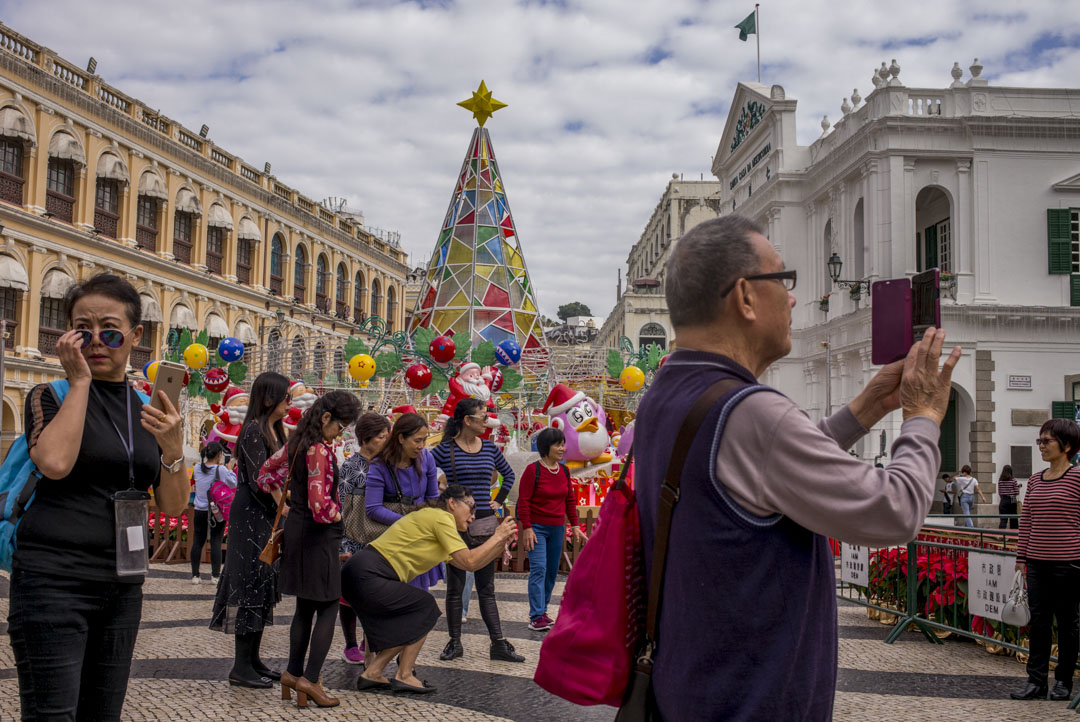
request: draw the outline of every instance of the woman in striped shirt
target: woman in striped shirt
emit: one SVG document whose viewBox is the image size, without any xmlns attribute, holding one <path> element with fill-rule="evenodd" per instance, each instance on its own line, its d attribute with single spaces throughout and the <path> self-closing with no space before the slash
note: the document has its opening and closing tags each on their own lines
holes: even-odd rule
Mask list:
<svg viewBox="0 0 1080 722">
<path fill-rule="evenodd" d="M 1006 515 L 1016 515 L 1019 490 L 1019 484 L 1013 474 L 1011 465 L 1005 465 L 998 480 L 999 506 L 999 514 Z M 999 528 L 1004 529 L 1008 527 L 1019 529 L 1019 519 L 1009 519 L 1001 518 Z"/>
<path fill-rule="evenodd" d="M 1071 465 L 1070 460 L 1080 448 L 1080 429 L 1075 422 L 1067 419 L 1052 419 L 1042 426 L 1037 442 L 1042 458 L 1050 467 L 1030 477 L 1020 521 L 1016 569 L 1025 570 L 1031 615 L 1030 630 L 1030 654 L 1027 664 L 1027 683 L 1022 691 L 1011 693 L 1012 699 L 1046 699 L 1053 617 L 1057 618 L 1059 652 L 1054 685 L 1050 695 L 1051 700 L 1066 700 L 1071 697 L 1073 672 L 1078 658 L 1078 608 L 1080 604 L 1080 469 Z"/>
<path fill-rule="evenodd" d="M 473 533 L 461 532 L 462 538 L 470 549 L 480 546 L 494 531 L 496 524 L 491 525 L 491 532 L 485 536 L 476 535 L 476 523 L 490 518 L 501 508 L 515 481 L 514 471 L 493 442 L 480 438 L 487 430 L 486 404 L 478 399 L 470 397 L 458 401 L 452 417 L 447 420 L 441 443 L 432 450 L 437 465 L 447 477 L 448 483 L 464 486 L 477 501 L 475 512 L 476 521 L 469 525 Z M 525 657 L 518 654 L 502 634 L 499 614 L 495 598 L 495 560 L 475 572 L 475 581 L 480 610 L 491 640 L 490 655 L 491 660 L 523 662 Z M 461 642 L 462 594 L 465 583 L 465 571 L 448 564 L 446 602 L 447 625 L 450 638 L 439 659 L 446 661 L 464 656 Z M 503 476 L 503 482 L 496 498 L 488 504 L 484 503 L 489 497 L 494 470 Z"/>
</svg>

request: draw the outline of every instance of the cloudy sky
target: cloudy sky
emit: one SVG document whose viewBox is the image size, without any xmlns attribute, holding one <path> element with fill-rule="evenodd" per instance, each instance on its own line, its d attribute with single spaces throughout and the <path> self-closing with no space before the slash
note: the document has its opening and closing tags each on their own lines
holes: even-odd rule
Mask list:
<svg viewBox="0 0 1080 722">
<path fill-rule="evenodd" d="M 215 143 L 258 168 L 270 160 L 276 177 L 314 199 L 340 195 L 373 226 L 397 230 L 416 264 L 430 256 L 474 124 L 468 112 L 456 106 L 484 79 L 497 99 L 509 104 L 488 123 L 541 308 L 552 317 L 560 304 L 579 299 L 604 317 L 614 304 L 616 272 L 641 233 L 673 172 L 707 178 L 737 81 L 755 78 L 755 41 L 740 42 L 733 26 L 753 10 L 753 2 L 711 0 L 373 0 L 186 0 L 177 3 L 136 0 L 0 0 L 0 21 L 82 67 L 92 55 L 104 80 L 196 131 L 205 122 Z M 761 9 L 762 82 L 781 84 L 798 103 L 799 141 L 808 144 L 818 135 L 821 116 L 839 117 L 841 101 L 856 86 L 864 97 L 872 90 L 871 73 L 882 62 L 897 58 L 906 86 L 946 88 L 954 60 L 966 69 L 977 55 L 991 84 L 1075 87 L 1080 81 L 1080 13 L 1073 1 L 841 2 L 818 0 L 765 0 Z"/>
</svg>

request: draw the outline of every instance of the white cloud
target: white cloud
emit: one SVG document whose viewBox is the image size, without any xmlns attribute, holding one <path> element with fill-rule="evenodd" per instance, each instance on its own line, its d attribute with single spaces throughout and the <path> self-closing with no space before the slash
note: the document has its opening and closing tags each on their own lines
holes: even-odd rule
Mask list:
<svg viewBox="0 0 1080 722">
<path fill-rule="evenodd" d="M 734 27 L 752 8 L 753 3 L 694 0 L 523 2 L 467 0 L 460 2 L 390 2 L 209 0 L 169 3 L 32 0 L 1 3 L 5 23 L 78 65 L 95 55 L 104 80 L 195 130 L 207 122 L 213 141 L 257 167 L 270 160 L 275 174 L 310 197 L 343 196 L 374 225 L 398 230 L 416 262 L 429 256 L 474 124 L 455 103 L 469 95 L 481 78 L 508 107 L 493 118 L 490 129 L 541 306 L 551 316 L 560 304 L 581 299 L 601 316 L 613 306 L 615 273 L 640 235 L 672 172 L 707 176 L 736 82 L 755 78 L 755 38 L 742 44 Z M 1080 63 L 1080 25 L 1068 1 L 1028 3 L 1020 11 L 1008 0 L 961 3 L 838 3 L 821 0 L 777 0 L 764 3 L 761 11 L 763 82 L 782 84 L 799 102 L 800 143 L 816 138 L 822 114 L 838 117 L 841 100 L 854 87 L 868 95 L 872 70 L 896 57 L 908 86 L 946 87 L 954 60 L 966 68 L 978 55 L 992 84 L 1073 86 Z M 643 59 L 654 53 L 663 60 L 651 66 Z"/>
</svg>

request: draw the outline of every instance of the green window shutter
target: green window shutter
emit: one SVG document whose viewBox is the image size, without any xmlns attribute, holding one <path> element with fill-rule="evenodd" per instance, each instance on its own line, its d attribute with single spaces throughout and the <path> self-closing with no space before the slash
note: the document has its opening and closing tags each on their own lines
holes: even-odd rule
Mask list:
<svg viewBox="0 0 1080 722">
<path fill-rule="evenodd" d="M 957 461 L 957 420 L 956 399 L 951 397 L 947 407 L 947 412 L 941 424 L 941 429 L 938 444 L 941 455 L 941 465 L 938 472 L 954 472 L 958 470 Z"/>
<path fill-rule="evenodd" d="M 1056 401 L 1052 403 L 1051 414 L 1052 418 L 1062 418 L 1071 420 L 1075 419 L 1076 405 L 1073 401 Z"/>
<path fill-rule="evenodd" d="M 1048 262 L 1050 274 L 1069 274 L 1071 269 L 1071 209 L 1048 209 Z"/>
<path fill-rule="evenodd" d="M 924 254 L 925 264 L 921 270 L 926 270 L 937 267 L 938 263 L 938 249 L 937 228 L 935 224 L 926 228 L 924 232 Z"/>
<path fill-rule="evenodd" d="M 1080 306 L 1080 274 L 1072 274 L 1070 278 L 1070 302 L 1072 306 Z"/>
</svg>

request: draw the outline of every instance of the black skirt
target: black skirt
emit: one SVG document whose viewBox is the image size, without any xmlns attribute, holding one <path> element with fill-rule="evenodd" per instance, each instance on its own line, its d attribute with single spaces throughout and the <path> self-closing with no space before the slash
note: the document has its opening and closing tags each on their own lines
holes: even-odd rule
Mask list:
<svg viewBox="0 0 1080 722">
<path fill-rule="evenodd" d="M 294 508 L 284 522 L 284 534 L 280 559 L 281 589 L 283 593 L 314 601 L 337 601 L 341 595 L 341 567 L 339 559 L 339 549 L 343 527 L 340 521 L 329 524 L 317 522 L 308 514 Z"/>
<path fill-rule="evenodd" d="M 434 598 L 430 593 L 401 581 L 388 561 L 374 548 L 368 547 L 353 555 L 342 570 L 342 594 L 356 614 L 369 641 L 369 649 L 385 650 L 414 643 L 427 635 L 434 627 L 441 613 Z"/>
</svg>

